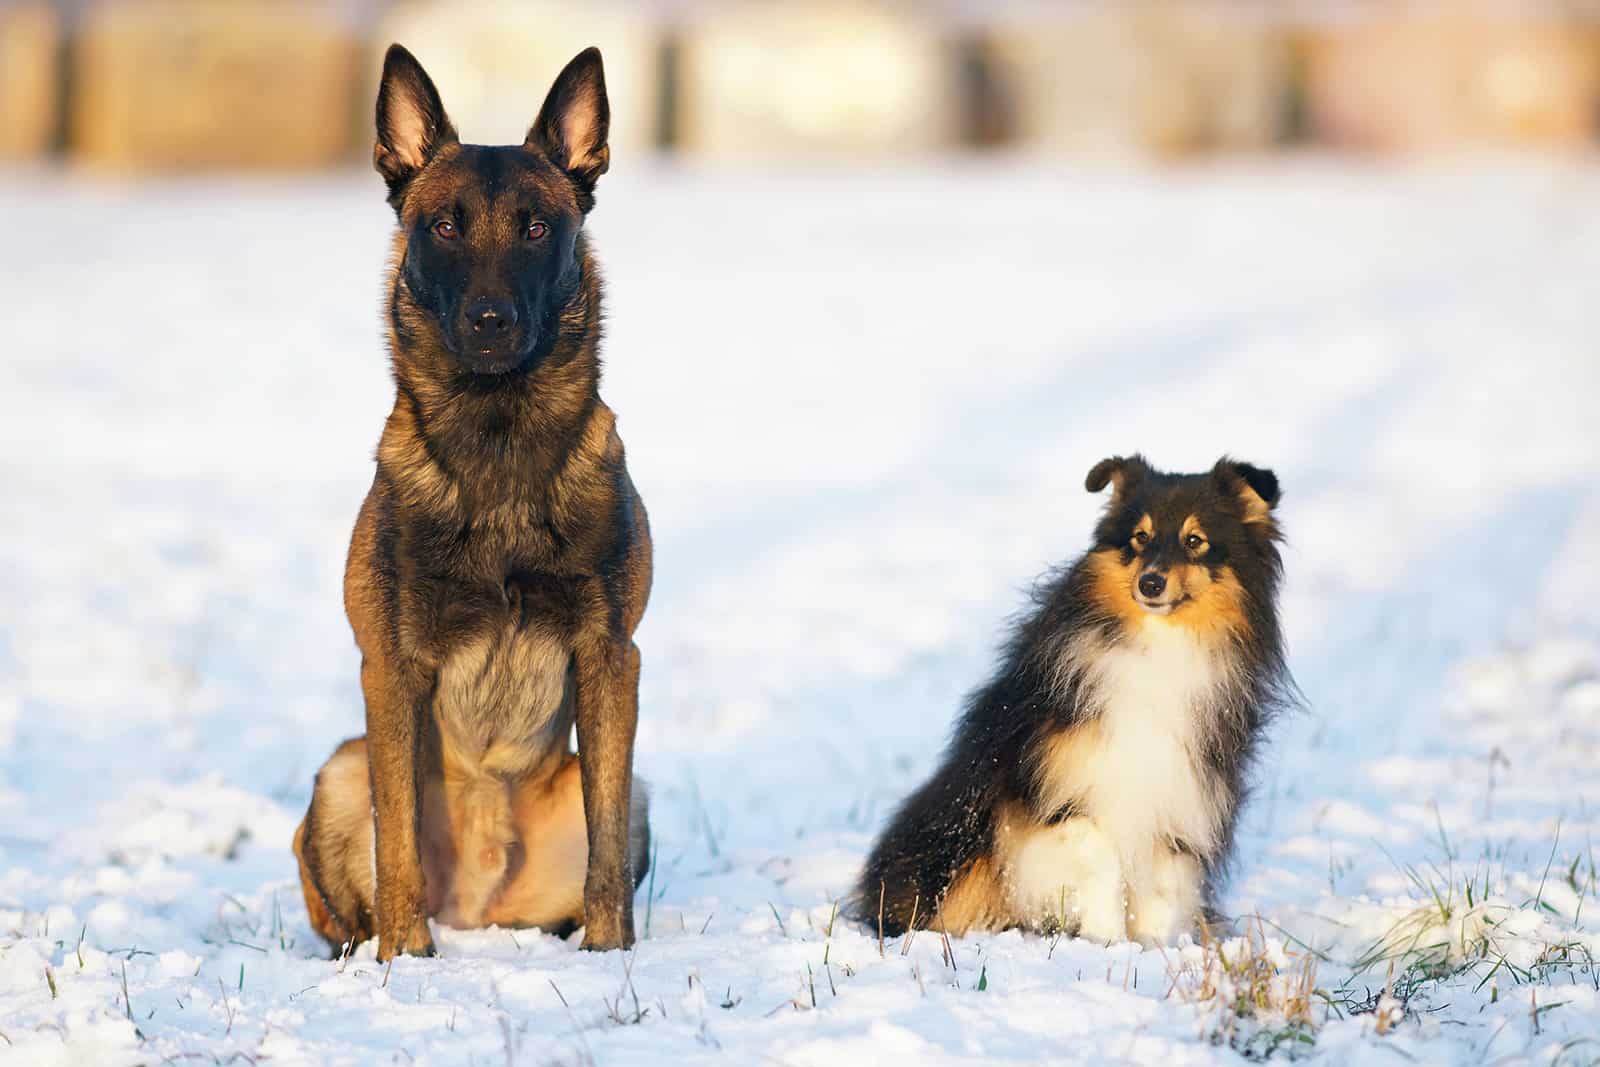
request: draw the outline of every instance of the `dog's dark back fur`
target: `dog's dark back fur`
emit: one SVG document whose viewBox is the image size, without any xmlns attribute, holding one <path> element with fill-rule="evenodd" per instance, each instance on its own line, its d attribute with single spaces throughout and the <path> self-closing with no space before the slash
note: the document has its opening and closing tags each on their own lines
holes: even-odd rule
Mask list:
<svg viewBox="0 0 1600 1067">
<path fill-rule="evenodd" d="M 1205 564 L 1218 574 L 1231 570 L 1242 588 L 1242 624 L 1228 627 L 1225 639 L 1237 668 L 1236 680 L 1207 715 L 1198 756 L 1229 799 L 1221 843 L 1201 856 L 1210 897 L 1228 859 L 1234 822 L 1263 725 L 1294 696 L 1275 607 L 1281 569 L 1278 527 L 1269 519 L 1247 522 L 1239 498 L 1244 485 L 1267 507 L 1278 503 L 1278 484 L 1270 472 L 1225 459 L 1202 476 L 1156 473 L 1138 456 L 1104 461 L 1090 472 L 1086 488 L 1096 492 L 1115 480 L 1117 492 L 1097 525 L 1091 550 L 1034 589 L 1032 609 L 1016 619 L 992 679 L 970 695 L 935 774 L 900 806 L 869 857 L 852 900 L 853 916 L 876 926 L 881 909 L 883 932 L 891 935 L 930 922 L 957 875 L 991 847 L 997 814 L 1006 802 L 1020 802 L 1045 825 L 1075 814 L 1070 810 L 1041 810 L 1036 769 L 1041 744 L 1096 713 L 1081 672 L 1062 673 L 1060 663 L 1065 642 L 1087 633 L 1109 647 L 1135 618 L 1115 602 L 1096 560 L 1112 560 L 1124 568 L 1136 563 L 1128 541 L 1135 525 L 1145 513 L 1202 514 L 1214 547 Z M 1146 563 L 1161 564 L 1174 546 L 1162 542 L 1145 551 Z"/>
</svg>

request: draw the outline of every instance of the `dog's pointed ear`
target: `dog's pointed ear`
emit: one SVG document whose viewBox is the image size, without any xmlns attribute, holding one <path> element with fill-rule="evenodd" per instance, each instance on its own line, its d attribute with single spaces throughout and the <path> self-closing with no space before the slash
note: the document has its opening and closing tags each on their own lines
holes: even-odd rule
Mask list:
<svg viewBox="0 0 1600 1067">
<path fill-rule="evenodd" d="M 442 146 L 457 142 L 457 134 L 445 112 L 438 92 L 428 75 L 412 54 L 399 44 L 392 44 L 386 55 L 376 106 L 376 140 L 373 157 L 375 169 L 384 177 L 393 198 Z"/>
<path fill-rule="evenodd" d="M 1220 490 L 1225 494 L 1238 500 L 1243 512 L 1243 520 L 1248 523 L 1264 523 L 1271 520 L 1271 511 L 1282 497 L 1277 476 L 1270 470 L 1223 456 L 1214 467 L 1213 476 Z"/>
<path fill-rule="evenodd" d="M 525 141 L 527 146 L 541 151 L 576 182 L 584 196 L 587 211 L 596 180 L 609 169 L 609 106 L 600 50 L 590 46 L 571 60 L 556 79 Z"/>
<path fill-rule="evenodd" d="M 1115 456 L 1104 459 L 1091 468 L 1085 480 L 1085 489 L 1092 493 L 1100 493 L 1109 483 L 1114 486 L 1113 501 L 1122 497 L 1150 473 L 1150 467 L 1140 454 L 1127 457 Z"/>
</svg>

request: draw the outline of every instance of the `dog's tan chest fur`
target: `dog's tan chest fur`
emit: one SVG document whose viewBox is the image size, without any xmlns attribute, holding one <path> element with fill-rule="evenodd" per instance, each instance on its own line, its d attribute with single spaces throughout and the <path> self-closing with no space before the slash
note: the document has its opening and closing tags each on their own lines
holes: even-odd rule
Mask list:
<svg viewBox="0 0 1600 1067">
<path fill-rule="evenodd" d="M 489 774 L 501 776 L 525 773 L 541 760 L 552 746 L 561 742 L 571 717 L 560 714 L 571 690 L 571 651 L 567 642 L 536 627 L 520 627 L 512 620 L 489 628 L 454 647 L 440 668 L 433 707 L 447 755 Z"/>
</svg>

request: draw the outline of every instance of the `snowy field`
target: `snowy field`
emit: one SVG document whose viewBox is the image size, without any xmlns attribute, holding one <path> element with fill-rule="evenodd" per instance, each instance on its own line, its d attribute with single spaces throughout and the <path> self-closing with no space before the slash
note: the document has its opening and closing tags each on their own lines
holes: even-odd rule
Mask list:
<svg viewBox="0 0 1600 1067">
<path fill-rule="evenodd" d="M 1600 284 L 1600 167 L 1500 162 L 1402 171 L 1301 161 L 1163 173 L 975 167 L 772 175 L 620 170 L 603 181 L 592 227 L 610 282 L 606 385 L 657 534 L 657 582 L 640 640 L 645 655 L 638 767 L 655 785 L 656 868 L 637 902 L 638 949 L 594 956 L 538 931 L 437 932 L 441 958 L 376 965 L 372 945 L 331 963 L 308 926 L 288 845 L 318 765 L 362 724 L 355 651 L 339 603 L 343 555 L 390 395 L 377 315 L 389 219 L 377 177 L 114 185 L 30 171 L 0 180 L 0 1061 L 18 1064 L 726 1064 L 1227 1063 L 1270 1053 L 1334 1063 L 1595 1064 L 1600 1049 Z M 963 693 L 984 676 L 1000 626 L 1045 567 L 1084 548 L 1098 503 L 1081 486 L 1096 459 L 1137 448 L 1168 469 L 1201 469 L 1225 451 L 1277 470 L 1286 489 L 1286 628 L 1307 711 L 1280 724 L 1245 819 L 1229 907 L 1241 940 L 1151 951 L 1010 934 L 901 942 L 829 917 L 891 807 L 929 769 Z"/>
</svg>

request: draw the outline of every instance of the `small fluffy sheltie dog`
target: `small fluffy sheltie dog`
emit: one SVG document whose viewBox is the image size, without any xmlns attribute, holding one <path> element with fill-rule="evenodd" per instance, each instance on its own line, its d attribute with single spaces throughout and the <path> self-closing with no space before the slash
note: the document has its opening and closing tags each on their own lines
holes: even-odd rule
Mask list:
<svg viewBox="0 0 1600 1067">
<path fill-rule="evenodd" d="M 1159 473 L 1137 456 L 1103 459 L 1086 476 L 1087 490 L 1115 489 L 1088 552 L 1037 590 L 1035 608 L 1018 621 L 994 677 L 971 696 L 938 770 L 899 809 L 867 861 L 852 903 L 856 918 L 894 935 L 921 926 L 949 932 L 1016 927 L 1070 933 L 1103 942 L 1165 943 L 1210 916 L 1219 876 L 1226 864 L 1250 761 L 1265 723 L 1293 697 L 1275 607 L 1280 574 L 1277 479 L 1271 471 L 1225 458 L 1204 474 Z"/>
</svg>

